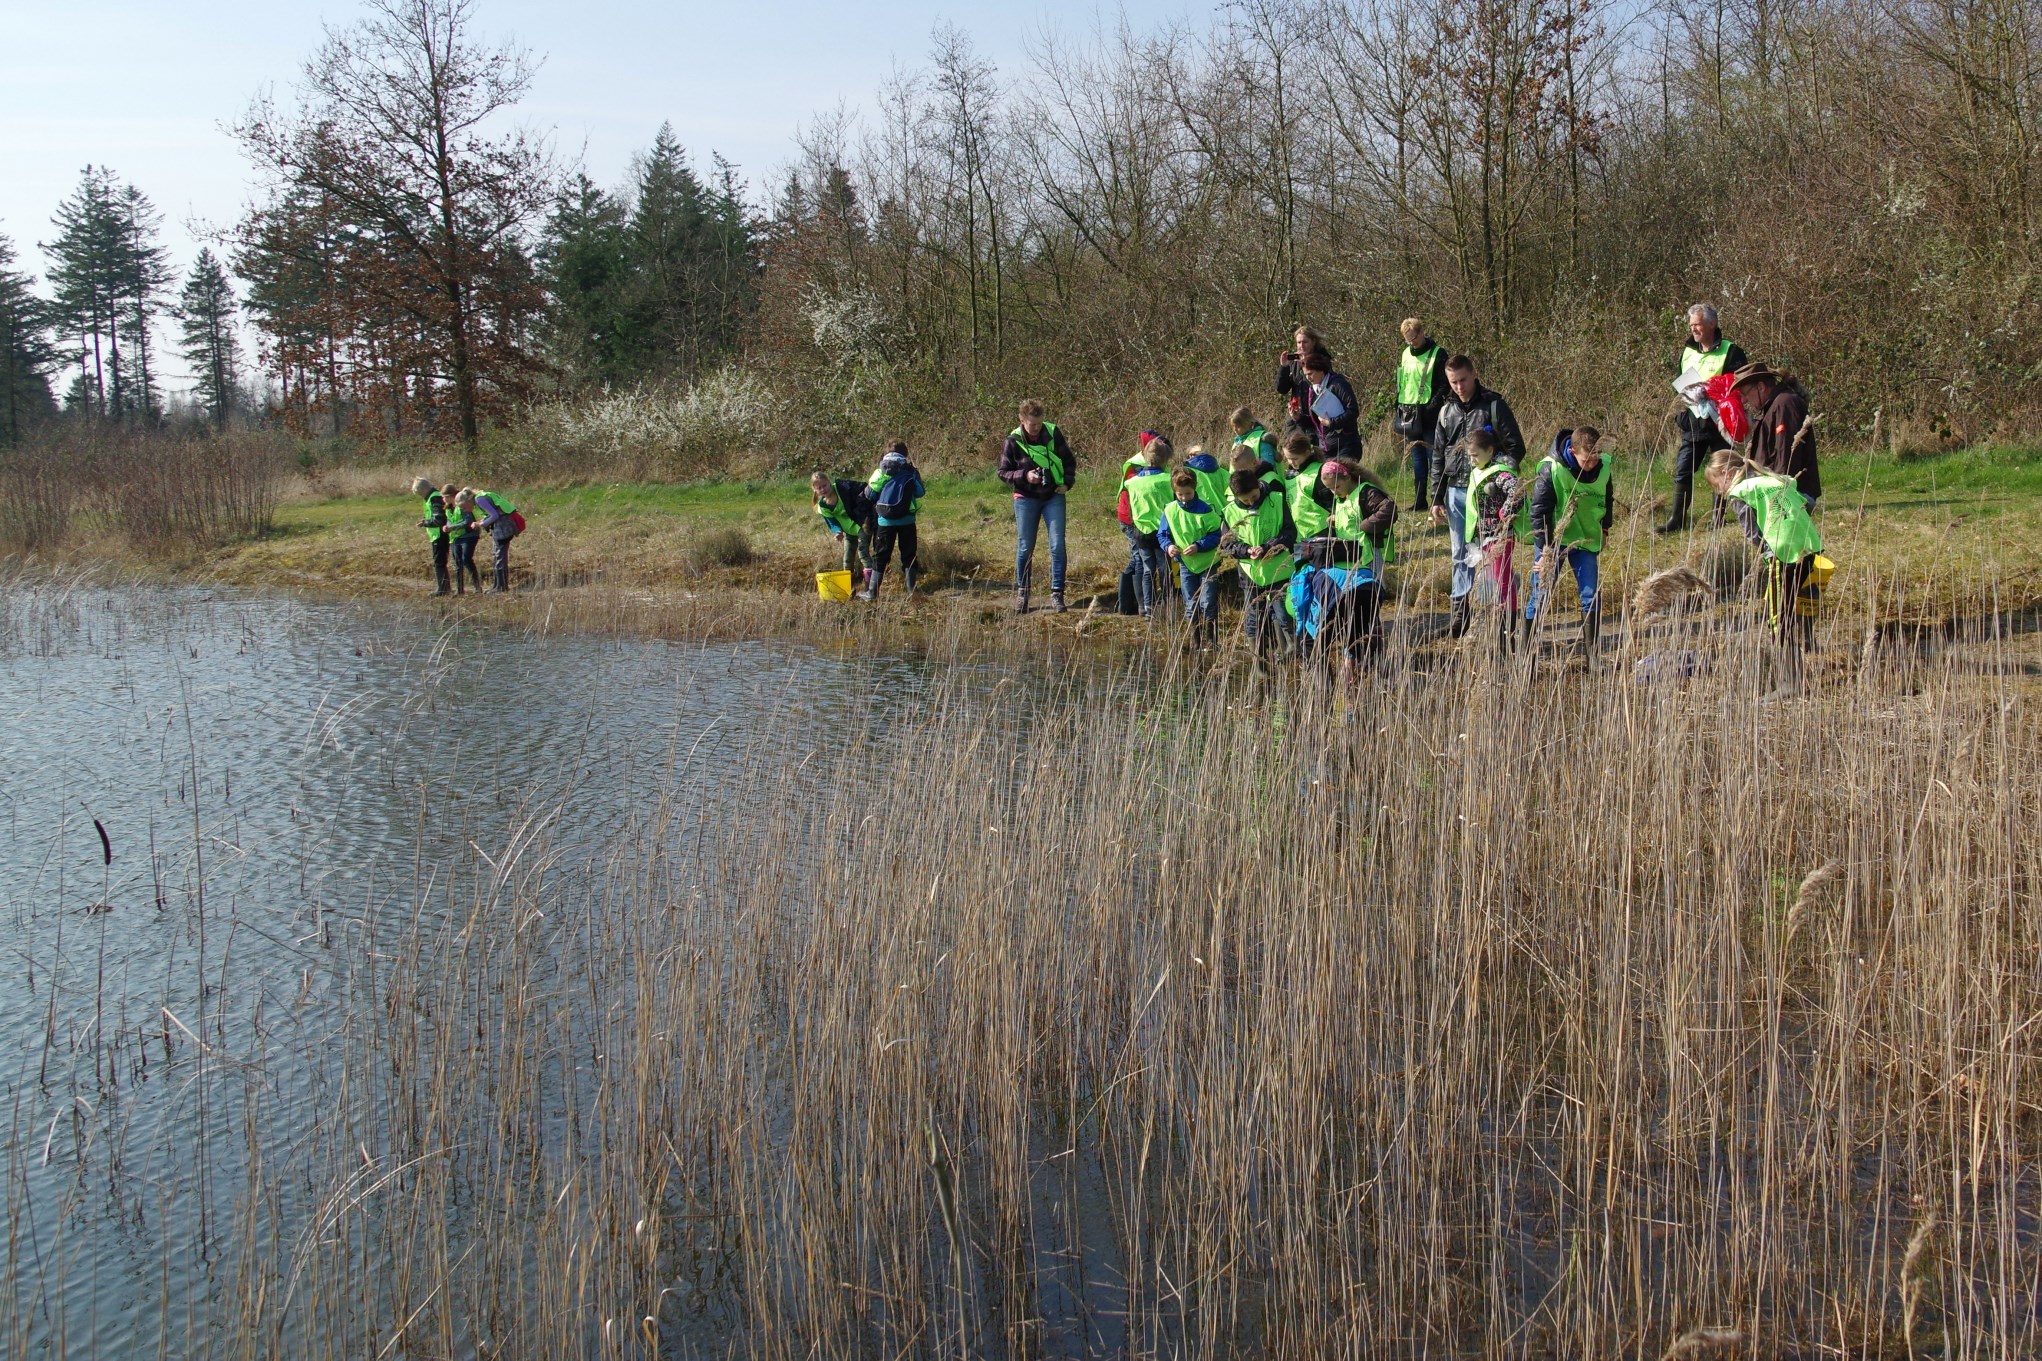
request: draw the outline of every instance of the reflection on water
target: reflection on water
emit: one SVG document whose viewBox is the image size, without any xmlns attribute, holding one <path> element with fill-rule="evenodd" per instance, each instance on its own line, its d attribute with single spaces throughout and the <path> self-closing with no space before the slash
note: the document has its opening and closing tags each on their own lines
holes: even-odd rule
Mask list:
<svg viewBox="0 0 2042 1361">
<path fill-rule="evenodd" d="M 527 637 L 484 629 L 439 629 L 422 617 L 266 596 L 139 588 L 89 590 L 31 583 L 8 592 L 0 625 L 0 944 L 12 980 L 0 993 L 0 1019 L 16 1059 L 6 1067 L 11 1290 L 0 1293 L 0 1353 L 37 1345 L 67 1355 L 184 1354 L 186 1331 L 222 1311 L 237 1196 L 268 1170 L 247 1167 L 251 1146 L 283 1159 L 331 1095 L 319 1057 L 340 1024 L 337 983 L 409 914 L 458 900 L 448 876 L 488 872 L 489 857 L 543 842 L 546 875 L 603 860 L 615 834 L 658 804 L 660 834 L 682 847 L 707 812 L 742 817 L 746 805 L 800 797 L 806 756 L 869 723 L 875 694 L 909 704 L 933 683 L 927 667 L 748 644 L 705 646 Z"/>
</svg>

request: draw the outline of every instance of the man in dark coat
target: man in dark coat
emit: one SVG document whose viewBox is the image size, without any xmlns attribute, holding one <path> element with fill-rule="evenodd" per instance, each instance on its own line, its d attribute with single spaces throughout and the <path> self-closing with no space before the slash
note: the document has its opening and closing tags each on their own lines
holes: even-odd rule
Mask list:
<svg viewBox="0 0 2042 1361">
<path fill-rule="evenodd" d="M 1756 361 L 1738 368 L 1734 390 L 1744 403 L 1752 425 L 1748 455 L 1752 461 L 1771 472 L 1794 478 L 1800 491 L 1812 510 L 1820 497 L 1821 489 L 1815 433 L 1808 421 L 1808 399 L 1796 380 Z"/>
</svg>

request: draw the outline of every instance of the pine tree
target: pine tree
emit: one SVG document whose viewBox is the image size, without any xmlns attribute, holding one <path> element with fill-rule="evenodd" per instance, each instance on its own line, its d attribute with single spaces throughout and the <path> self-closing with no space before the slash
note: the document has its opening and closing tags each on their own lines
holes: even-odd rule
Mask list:
<svg viewBox="0 0 2042 1361">
<path fill-rule="evenodd" d="M 111 170 L 87 166 L 77 191 L 59 206 L 54 219 L 58 234 L 45 248 L 52 260 L 53 311 L 57 326 L 78 339 L 85 383 L 83 399 L 92 413 L 110 420 L 154 419 L 158 407 L 150 363 L 151 329 L 168 279 L 164 250 L 156 240 L 161 216 L 137 188 L 121 185 Z"/>
<path fill-rule="evenodd" d="M 627 243 L 627 215 L 624 207 L 581 172 L 562 188 L 545 228 L 540 264 L 550 303 L 547 322 L 548 346 L 556 363 L 571 373 L 608 382 L 626 376 L 625 354 L 630 342 L 625 296 L 629 284 L 631 263 Z"/>
<path fill-rule="evenodd" d="M 181 355 L 195 376 L 200 402 L 218 427 L 224 428 L 236 402 L 240 357 L 233 323 L 238 309 L 233 288 L 223 267 L 208 249 L 202 248 L 187 278 L 175 309 L 180 326 Z"/>
<path fill-rule="evenodd" d="M 0 446 L 16 445 L 30 426 L 55 412 L 47 375 L 59 362 L 59 355 L 49 341 L 46 304 L 34 294 L 32 277 L 14 268 L 16 257 L 12 240 L 0 234 Z"/>
<path fill-rule="evenodd" d="M 692 171 L 669 125 L 662 125 L 650 150 L 640 159 L 628 240 L 632 272 L 628 307 L 631 367 L 644 374 L 674 371 L 690 378 L 728 355 L 735 348 L 747 307 L 755 255 L 732 169 L 718 161 L 722 182 L 717 190 L 708 189 Z"/>
</svg>

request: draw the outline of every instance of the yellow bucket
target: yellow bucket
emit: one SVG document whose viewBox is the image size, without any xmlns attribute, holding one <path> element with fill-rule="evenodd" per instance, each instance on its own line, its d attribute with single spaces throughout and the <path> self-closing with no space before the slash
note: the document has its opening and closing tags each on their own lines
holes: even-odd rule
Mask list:
<svg viewBox="0 0 2042 1361">
<path fill-rule="evenodd" d="M 816 582 L 819 598 L 824 601 L 847 602 L 852 599 L 852 574 L 847 569 L 816 573 Z"/>
</svg>

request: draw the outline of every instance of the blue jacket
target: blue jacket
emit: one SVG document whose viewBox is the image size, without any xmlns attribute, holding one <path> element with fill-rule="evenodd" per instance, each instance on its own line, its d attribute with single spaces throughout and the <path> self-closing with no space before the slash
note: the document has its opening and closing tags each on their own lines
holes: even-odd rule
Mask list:
<svg viewBox="0 0 2042 1361">
<path fill-rule="evenodd" d="M 1223 532 L 1217 529 L 1210 532 L 1191 545 L 1178 545 L 1183 553 L 1205 552 L 1218 548 Z M 1167 513 L 1159 524 L 1157 532 L 1160 546 L 1166 553 L 1172 544 Z M 1185 511 L 1195 514 L 1215 513 L 1204 500 L 1195 498 L 1184 504 Z M 1212 461 L 1209 455 L 1197 455 L 1208 462 Z M 1195 466 L 1195 460 L 1190 462 L 1190 466 Z"/>
</svg>

